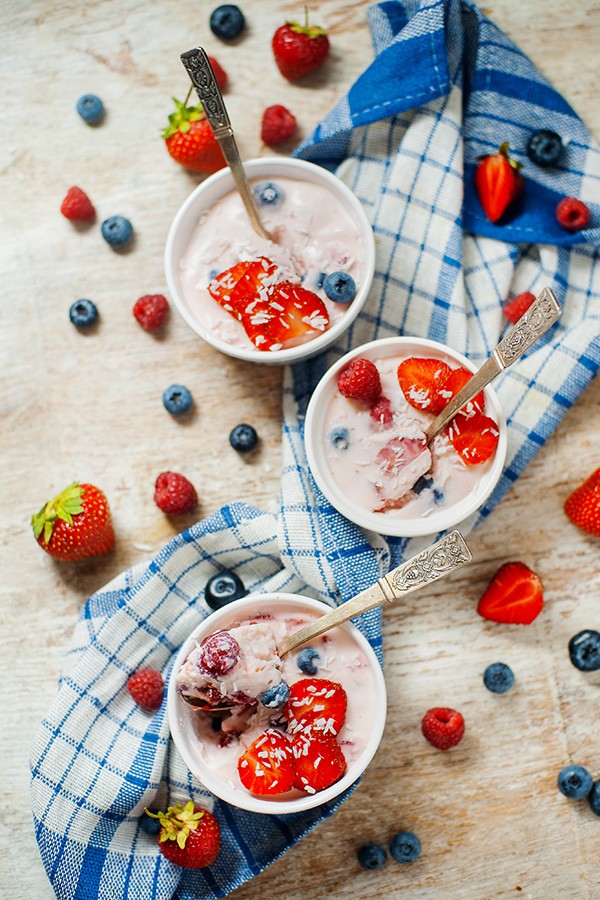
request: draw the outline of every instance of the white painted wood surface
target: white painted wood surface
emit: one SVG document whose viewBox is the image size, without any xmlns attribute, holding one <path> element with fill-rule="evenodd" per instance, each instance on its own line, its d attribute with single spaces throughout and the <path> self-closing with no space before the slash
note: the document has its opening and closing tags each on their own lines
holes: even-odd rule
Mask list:
<svg viewBox="0 0 600 900">
<path fill-rule="evenodd" d="M 270 153 L 260 142 L 259 123 L 264 106 L 280 101 L 295 113 L 306 135 L 372 58 L 363 2 L 314 4 L 313 18 L 329 28 L 333 50 L 325 68 L 303 85 L 285 83 L 266 48 L 277 25 L 302 13 L 301 4 L 274 0 L 245 4 L 248 33 L 234 45 L 220 44 L 208 30 L 208 15 L 217 2 L 113 0 L 80 3 L 37 0 L 24 4 L 2 0 L 2 222 L 1 400 L 2 694 L 3 722 L 0 732 L 4 789 L 0 853 L 0 894 L 12 900 L 52 897 L 33 837 L 28 796 L 28 755 L 33 732 L 49 704 L 77 615 L 86 597 L 123 569 L 150 556 L 189 520 L 173 526 L 152 504 L 153 482 L 157 472 L 170 467 L 185 472 L 199 489 L 202 516 L 239 497 L 267 508 L 275 499 L 279 484 L 280 371 L 228 360 L 201 343 L 174 312 L 163 341 L 141 332 L 130 312 L 140 294 L 165 291 L 162 252 L 169 223 L 182 200 L 200 180 L 170 161 L 159 137 L 171 100 L 187 91 L 179 53 L 202 42 L 230 74 L 227 102 L 244 157 Z M 600 543 L 571 527 L 561 511 L 566 494 L 599 465 L 600 384 L 589 389 L 488 521 L 469 540 L 477 562 L 446 583 L 435 585 L 402 608 L 386 609 L 384 636 L 390 702 L 388 724 L 380 751 L 351 801 L 282 859 L 233 895 L 237 900 L 401 897 L 488 898 L 513 894 L 534 899 L 600 897 L 600 822 L 584 804 L 569 803 L 555 789 L 557 772 L 569 761 L 585 764 L 600 778 L 599 715 L 600 673 L 586 676 L 571 667 L 566 650 L 569 637 L 583 627 L 599 627 Z M 539 65 L 599 137 L 598 66 L 600 7 L 597 1 L 495 0 L 484 9 Z M 118 535 L 116 551 L 105 559 L 68 566 L 56 564 L 34 545 L 28 519 L 50 495 L 76 477 L 95 482 L 108 493 Z M 546 609 L 533 625 L 523 630 L 484 623 L 474 612 L 477 598 L 500 562 L 519 557 L 538 571 L 545 585 Z M 99 219 L 118 212 L 131 218 L 138 236 L 131 253 L 114 254 L 93 228 L 76 235 L 57 210 L 70 184 L 83 186 L 97 205 Z M 415 865 L 363 872 L 355 862 L 355 850 L 364 841 L 386 842 L 400 828 L 419 833 L 424 851 Z M 423 710 L 443 703 L 463 710 L 468 735 L 450 755 L 433 752 L 418 733 Z M 183 426 L 162 411 L 161 390 L 175 380 L 188 384 L 198 402 L 195 416 Z M 227 447 L 228 430 L 240 421 L 253 421 L 261 434 L 262 451 L 249 464 Z M 69 325 L 67 307 L 78 297 L 91 297 L 102 310 L 96 334 L 84 337 Z M 497 659 L 512 665 L 518 683 L 505 698 L 487 694 L 480 681 L 484 667 Z M 74 113 L 74 102 L 86 91 L 100 94 L 109 112 L 101 128 L 87 128 Z"/>
</svg>

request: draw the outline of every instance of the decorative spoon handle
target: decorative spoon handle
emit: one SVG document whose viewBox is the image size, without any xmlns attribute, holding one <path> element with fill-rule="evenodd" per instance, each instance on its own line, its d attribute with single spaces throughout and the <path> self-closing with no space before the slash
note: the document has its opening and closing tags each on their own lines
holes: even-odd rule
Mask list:
<svg viewBox="0 0 600 900">
<path fill-rule="evenodd" d="M 273 240 L 261 223 L 252 193 L 247 180 L 224 101 L 205 50 L 200 46 L 179 55 L 196 90 L 209 123 L 221 148 L 226 161 L 230 168 L 237 188 L 240 194 L 253 228 L 260 236 L 268 240 Z"/>
<path fill-rule="evenodd" d="M 560 318 L 561 308 L 551 288 L 544 288 L 531 306 L 508 332 L 485 362 L 433 421 L 426 432 L 427 444 L 435 437 L 466 403 L 471 400 L 500 373 L 514 362 L 540 338 Z"/>
<path fill-rule="evenodd" d="M 321 616 L 313 622 L 290 635 L 286 636 L 278 646 L 278 652 L 281 657 L 286 653 L 327 631 L 333 627 L 387 602 L 392 602 L 451 573 L 471 561 L 472 555 L 462 535 L 457 531 L 453 531 L 425 550 L 410 559 L 380 579 L 372 586 L 340 606 Z"/>
</svg>

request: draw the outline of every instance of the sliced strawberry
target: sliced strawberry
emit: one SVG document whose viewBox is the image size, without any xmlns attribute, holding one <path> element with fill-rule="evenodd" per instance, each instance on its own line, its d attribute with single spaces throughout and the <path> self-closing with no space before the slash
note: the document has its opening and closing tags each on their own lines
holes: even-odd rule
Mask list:
<svg viewBox="0 0 600 900">
<path fill-rule="evenodd" d="M 446 399 L 445 406 L 463 388 L 471 378 L 473 373 L 463 367 L 459 367 L 451 371 L 440 392 Z M 469 415 L 476 411 L 483 413 L 485 404 L 484 395 L 482 390 L 467 404 L 461 408 L 461 412 Z"/>
<path fill-rule="evenodd" d="M 477 611 L 482 617 L 495 622 L 511 624 L 529 624 L 536 618 L 543 608 L 543 587 L 538 575 L 521 562 L 507 562 L 500 567 L 479 600 Z"/>
<path fill-rule="evenodd" d="M 237 306 L 239 317 L 250 340 L 260 350 L 276 350 L 287 342 L 300 337 L 325 331 L 329 324 L 329 317 L 325 306 L 318 296 L 300 285 L 287 281 L 273 283 L 255 295 L 247 296 Z M 250 273 L 248 271 L 241 280 L 242 284 Z M 240 285 L 234 290 L 234 299 Z"/>
<path fill-rule="evenodd" d="M 266 299 L 265 291 L 276 282 L 282 280 L 281 270 L 278 266 L 266 257 L 260 257 L 249 264 L 238 280 L 231 294 L 232 305 L 240 311 L 240 305 L 249 298 Z"/>
<path fill-rule="evenodd" d="M 420 437 L 413 437 L 397 436 L 391 439 L 379 452 L 376 457 L 376 462 L 384 474 L 391 477 L 397 476 L 401 470 L 419 457 L 427 449 L 427 442 L 425 436 Z"/>
<path fill-rule="evenodd" d="M 447 398 L 440 393 L 452 371 L 450 367 L 440 359 L 411 357 L 399 364 L 397 373 L 400 386 L 408 403 L 414 408 L 426 411 L 435 415 L 442 411 L 447 402 Z"/>
<path fill-rule="evenodd" d="M 345 720 L 347 705 L 347 696 L 345 690 L 340 684 L 326 679 L 315 678 L 299 679 L 291 686 L 289 699 L 283 709 L 283 713 L 288 723 L 288 731 L 292 734 L 303 730 L 317 731 L 326 734 L 337 734 L 343 725 Z"/>
<path fill-rule="evenodd" d="M 238 773 L 243 786 L 252 793 L 260 796 L 284 793 L 293 787 L 296 771 L 296 765 L 291 742 L 287 735 L 275 729 L 268 729 L 258 737 L 238 760 Z"/>
<path fill-rule="evenodd" d="M 499 431 L 497 423 L 493 419 L 476 411 L 471 417 L 459 415 L 453 419 L 447 429 L 447 433 L 454 447 L 466 465 L 476 465 L 484 462 L 492 456 L 497 446 L 499 438 Z"/>
<path fill-rule="evenodd" d="M 341 748 L 334 736 L 317 732 L 310 735 L 304 734 L 297 735 L 293 740 L 292 745 L 294 755 L 296 759 L 296 776 L 293 786 L 310 794 L 321 791 L 338 781 L 346 773 L 347 763 Z"/>
<path fill-rule="evenodd" d="M 235 264 L 212 279 L 208 286 L 208 291 L 215 300 L 228 311 L 235 315 L 235 310 L 231 303 L 231 295 L 238 282 L 252 263 L 249 261 L 242 261 Z"/>
</svg>

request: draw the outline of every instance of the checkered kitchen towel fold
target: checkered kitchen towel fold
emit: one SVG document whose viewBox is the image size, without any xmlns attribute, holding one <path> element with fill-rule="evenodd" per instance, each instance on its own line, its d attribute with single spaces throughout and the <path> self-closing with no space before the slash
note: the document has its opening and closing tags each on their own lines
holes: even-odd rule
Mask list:
<svg viewBox="0 0 600 900">
<path fill-rule="evenodd" d="M 184 638 L 208 612 L 202 593 L 206 579 L 222 568 L 235 568 L 251 591 L 295 590 L 339 604 L 423 545 L 361 532 L 337 514 L 317 491 L 309 475 L 302 440 L 302 421 L 307 399 L 320 375 L 342 353 L 364 341 L 399 333 L 441 339 L 480 363 L 497 342 L 504 324 L 500 306 L 508 295 L 552 285 L 564 309 L 560 323 L 499 382 L 498 392 L 509 423 L 509 454 L 504 478 L 482 512 L 460 528 L 466 532 L 495 505 L 596 373 L 599 365 L 600 275 L 597 246 L 600 235 L 600 153 L 579 119 L 517 48 L 470 3 L 457 0 L 385 2 L 368 10 L 377 58 L 298 153 L 333 169 L 353 188 L 371 218 L 377 239 L 376 275 L 370 298 L 352 329 L 328 354 L 288 371 L 284 399 L 284 464 L 278 517 L 240 503 L 229 505 L 170 542 L 155 560 L 126 572 L 86 602 L 61 679 L 58 694 L 41 726 L 32 752 L 32 799 L 36 835 L 44 864 L 58 899 L 220 898 L 264 868 L 336 808 L 336 803 L 295 816 L 260 816 L 242 812 L 215 799 L 190 775 L 171 743 L 163 708 L 152 717 L 133 707 L 122 685 L 130 672 L 144 665 L 160 668 L 168 678 L 174 655 Z M 565 151 L 559 167 L 550 171 L 527 165 L 525 203 L 509 225 L 493 226 L 482 215 L 471 185 L 475 159 L 507 140 L 521 161 L 527 136 L 538 127 L 551 128 L 563 136 Z M 190 798 L 215 810 L 222 830 L 222 851 L 214 867 L 192 873 L 167 863 L 138 823 L 142 808 Z M 561 232 L 554 219 L 555 203 L 564 195 L 579 196 L 592 208 L 592 228 L 573 236 Z M 380 619 L 375 610 L 360 625 L 380 654 Z"/>
</svg>

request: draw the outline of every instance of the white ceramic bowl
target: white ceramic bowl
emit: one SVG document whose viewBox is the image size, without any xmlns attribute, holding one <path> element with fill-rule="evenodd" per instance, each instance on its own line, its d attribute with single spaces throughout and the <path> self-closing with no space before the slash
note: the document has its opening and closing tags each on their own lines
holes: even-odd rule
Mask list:
<svg viewBox="0 0 600 900">
<path fill-rule="evenodd" d="M 486 414 L 495 420 L 499 427 L 499 440 L 491 466 L 483 474 L 474 490 L 461 500 L 427 516 L 395 518 L 391 513 L 376 513 L 361 506 L 348 497 L 331 473 L 326 457 L 326 414 L 329 404 L 337 390 L 337 375 L 354 357 L 365 357 L 374 361 L 392 356 L 412 356 L 446 358 L 473 372 L 477 369 L 466 357 L 443 344 L 425 339 L 406 337 L 394 337 L 373 341 L 358 347 L 339 359 L 323 376 L 312 395 L 307 410 L 305 422 L 305 443 L 309 466 L 317 484 L 332 505 L 349 520 L 365 529 L 390 536 L 409 537 L 431 535 L 456 526 L 479 508 L 494 489 L 502 473 L 507 451 L 507 431 L 506 422 L 497 395 L 490 386 L 485 389 Z"/>
<path fill-rule="evenodd" d="M 325 331 L 303 344 L 274 351 L 259 351 L 248 340 L 248 346 L 234 346 L 212 333 L 201 320 L 195 307 L 184 294 L 180 279 L 180 262 L 202 214 L 218 200 L 235 188 L 230 168 L 226 167 L 206 179 L 193 191 L 180 208 L 173 221 L 168 234 L 165 251 L 165 272 L 170 295 L 177 309 L 189 326 L 204 340 L 227 355 L 254 362 L 270 364 L 287 364 L 316 355 L 340 336 L 357 316 L 367 297 L 373 279 L 375 252 L 373 231 L 360 202 L 343 182 L 324 168 L 303 160 L 281 157 L 265 157 L 244 162 L 244 168 L 249 179 L 257 178 L 275 180 L 279 177 L 286 177 L 319 185 L 337 200 L 355 224 L 360 234 L 363 251 L 362 274 L 355 296 L 345 313 Z"/>
<path fill-rule="evenodd" d="M 248 792 L 240 784 L 239 788 L 233 787 L 208 766 L 201 752 L 201 740 L 193 724 L 198 713 L 180 697 L 175 688 L 175 675 L 195 645 L 199 641 L 218 630 L 230 628 L 242 619 L 260 612 L 268 612 L 272 604 L 288 607 L 290 611 L 325 613 L 331 609 L 326 604 L 303 596 L 285 593 L 253 594 L 232 603 L 208 616 L 183 644 L 175 661 L 168 687 L 167 712 L 172 737 L 179 752 L 191 772 L 212 793 L 235 806 L 254 812 L 279 815 L 298 812 L 313 808 L 333 799 L 353 784 L 363 772 L 378 748 L 384 729 L 387 705 L 385 681 L 375 653 L 362 633 L 350 622 L 337 626 L 335 630 L 344 629 L 364 654 L 372 671 L 376 695 L 376 707 L 374 711 L 374 723 L 362 752 L 339 781 L 322 791 L 289 800 L 263 799 Z"/>
</svg>

